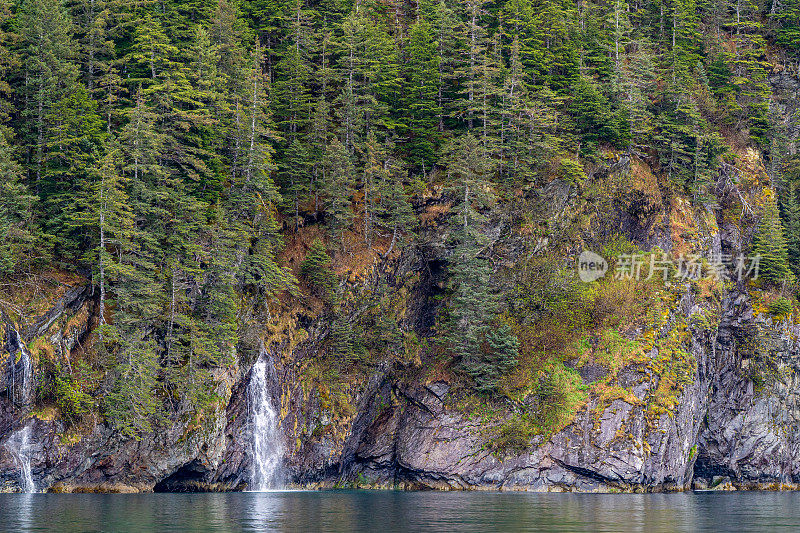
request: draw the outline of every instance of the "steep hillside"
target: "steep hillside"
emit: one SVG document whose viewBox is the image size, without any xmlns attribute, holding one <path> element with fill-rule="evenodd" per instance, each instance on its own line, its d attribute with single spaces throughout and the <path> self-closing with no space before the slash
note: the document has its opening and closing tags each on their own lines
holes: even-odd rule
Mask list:
<svg viewBox="0 0 800 533">
<path fill-rule="evenodd" d="M 799 484 L 800 444 L 796 435 L 800 252 L 800 38 L 799 0 L 765 2 L 494 0 L 169 0 L 133 3 L 110 0 L 0 0 L 0 489 L 65 491 L 236 490 L 268 485 L 276 475 L 295 485 L 528 490 L 681 490 L 691 488 L 783 488 Z"/>
<path fill-rule="evenodd" d="M 692 210 L 686 198 L 666 198 L 646 163 L 617 154 L 588 174 L 582 189 L 556 179 L 541 189 L 528 189 L 489 210 L 483 226 L 498 285 L 519 303 L 506 316 L 521 344 L 517 363 L 500 379 L 496 396 L 477 392 L 436 340 L 444 299 L 455 289 L 446 282 L 453 254 L 445 244 L 454 227 L 445 216 L 452 201 L 446 194 L 427 194 L 414 205 L 419 216 L 431 220 L 416 241 L 387 253 L 390 242 L 334 262 L 342 295 L 336 315 L 307 288 L 304 298 L 285 302 L 292 318 L 252 332 L 263 341 L 261 351 L 276 364 L 271 393 L 280 413 L 289 481 L 304 486 L 432 487 L 531 490 L 679 490 L 729 482 L 741 488 L 793 487 L 798 480 L 796 449 L 798 327 L 794 308 L 775 309 L 779 293 L 749 278 L 724 280 L 703 274 L 697 279 L 613 279 L 617 265 L 601 280 L 585 284 L 575 279 L 578 250 L 681 250 L 685 254 L 723 253 L 734 256 L 747 251 L 761 202 L 771 194 L 759 157 L 746 151 L 729 170 L 738 176 L 734 184 L 723 174 L 715 190 L 719 207 L 706 211 Z M 242 352 L 218 379 L 214 406 L 200 413 L 179 412 L 157 432 L 126 438 L 100 417 L 65 420 L 63 403 L 16 409 L 7 401 L 3 417 L 4 427 L 33 424 L 33 471 L 39 486 L 57 490 L 225 490 L 246 487 L 250 474 L 247 386 L 249 368 L 260 351 Z M 47 367 L 60 360 L 80 361 L 96 322 L 97 298 L 82 278 L 57 279 L 55 274 L 37 279 L 14 295 L 13 304 L 36 318 L 6 316 L 6 384 L 9 390 L 21 390 L 20 352 L 24 349 L 35 360 L 34 380 L 48 380 Z M 293 235 L 283 259 L 291 265 L 318 233 L 312 223 Z M 555 225 L 573 239 L 543 241 L 531 238 L 530 225 Z M 19 468 L 6 450 L 0 457 L 6 487 L 16 487 Z M 359 351 L 346 358 L 337 349 L 338 337 L 358 331 Z M 610 246 L 597 247 L 609 225 L 619 227 Z M 541 294 L 551 295 L 552 310 L 541 305 Z M 385 331 L 387 319 L 398 329 Z"/>
</svg>

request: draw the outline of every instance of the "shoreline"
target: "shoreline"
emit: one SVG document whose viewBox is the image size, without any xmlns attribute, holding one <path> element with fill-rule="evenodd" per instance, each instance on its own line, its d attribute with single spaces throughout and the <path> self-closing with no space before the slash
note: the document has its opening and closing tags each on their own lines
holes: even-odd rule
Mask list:
<svg viewBox="0 0 800 533">
<path fill-rule="evenodd" d="M 226 488 L 221 484 L 195 485 L 195 490 L 155 491 L 151 486 L 119 483 L 80 484 L 57 483 L 43 491 L 28 494 L 193 494 L 222 493 L 265 493 L 359 491 L 368 492 L 468 492 L 554 494 L 655 494 L 739 492 L 800 492 L 800 483 L 740 483 L 725 481 L 708 487 L 703 485 L 690 487 L 639 487 L 617 488 L 598 487 L 594 490 L 582 490 L 574 487 L 553 485 L 544 487 L 528 488 L 520 486 L 509 487 L 485 486 L 461 487 L 434 487 L 417 484 L 386 485 L 314 484 L 303 485 L 289 484 L 283 488 L 264 491 L 249 491 L 244 487 Z M 0 494 L 27 494 L 16 490 L 0 490 Z"/>
</svg>

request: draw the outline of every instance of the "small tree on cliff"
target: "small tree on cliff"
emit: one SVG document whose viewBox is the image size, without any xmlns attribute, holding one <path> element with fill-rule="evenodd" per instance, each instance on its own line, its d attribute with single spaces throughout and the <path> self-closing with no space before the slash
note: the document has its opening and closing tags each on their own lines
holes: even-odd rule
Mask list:
<svg viewBox="0 0 800 533">
<path fill-rule="evenodd" d="M 753 252 L 761 256 L 759 270 L 760 276 L 769 283 L 779 284 L 791 278 L 792 274 L 789 267 L 788 254 L 788 248 L 783 225 L 780 219 L 777 204 L 773 195 L 770 195 L 765 206 L 761 221 L 753 240 Z"/>
<path fill-rule="evenodd" d="M 310 250 L 301 264 L 301 274 L 305 277 L 315 294 L 324 301 L 329 302 L 333 298 L 335 290 L 335 274 L 331 268 L 332 260 L 328 254 L 324 244 L 320 239 L 315 239 L 312 244 Z"/>
</svg>

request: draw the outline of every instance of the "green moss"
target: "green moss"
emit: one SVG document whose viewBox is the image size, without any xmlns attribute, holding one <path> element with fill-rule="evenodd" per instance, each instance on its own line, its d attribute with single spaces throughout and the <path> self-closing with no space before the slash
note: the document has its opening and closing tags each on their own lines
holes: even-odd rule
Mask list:
<svg viewBox="0 0 800 533">
<path fill-rule="evenodd" d="M 673 417 L 680 397 L 686 385 L 693 381 L 696 370 L 697 363 L 694 357 L 688 350 L 690 343 L 690 338 L 685 323 L 679 321 L 673 325 L 665 337 L 656 342 L 657 353 L 649 360 L 648 369 L 659 378 L 657 387 L 649 393 L 647 400 L 648 420 L 654 424 L 661 415 L 666 414 Z"/>
<path fill-rule="evenodd" d="M 768 305 L 768 310 L 770 314 L 775 317 L 780 317 L 785 316 L 791 313 L 794 307 L 792 301 L 784 297 L 780 297 Z"/>
<path fill-rule="evenodd" d="M 495 431 L 490 445 L 493 451 L 497 454 L 504 454 L 510 452 L 522 453 L 530 447 L 530 441 L 537 432 L 537 427 L 530 418 L 524 415 L 516 415 L 503 422 Z"/>
<path fill-rule="evenodd" d="M 621 368 L 630 362 L 639 360 L 643 357 L 642 344 L 637 340 L 630 340 L 623 337 L 617 329 L 610 328 L 605 330 L 601 333 L 600 340 L 595 351 L 595 361 L 608 368 L 610 372 L 615 374 Z"/>
<path fill-rule="evenodd" d="M 703 313 L 694 313 L 690 318 L 690 325 L 694 330 L 707 332 L 712 330 L 715 328 L 708 319 Z"/>
</svg>

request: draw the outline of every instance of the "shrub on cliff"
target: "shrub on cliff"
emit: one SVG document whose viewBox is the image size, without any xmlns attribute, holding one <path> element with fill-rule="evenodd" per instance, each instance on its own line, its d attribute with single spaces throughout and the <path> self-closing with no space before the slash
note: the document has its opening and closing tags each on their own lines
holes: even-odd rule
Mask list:
<svg viewBox="0 0 800 533">
<path fill-rule="evenodd" d="M 42 399 L 53 402 L 60 412 L 63 419 L 69 424 L 75 423 L 95 409 L 97 403 L 91 393 L 96 392 L 97 376 L 85 361 L 77 361 L 71 369 L 46 359 L 42 364 L 42 370 L 40 392 Z"/>
<path fill-rule="evenodd" d="M 776 317 L 781 316 L 785 316 L 792 312 L 793 306 L 792 301 L 786 298 L 781 297 L 776 300 L 772 302 L 768 305 L 768 310 L 771 315 Z"/>
<path fill-rule="evenodd" d="M 517 363 L 520 343 L 507 324 L 503 323 L 498 327 L 487 332 L 484 348 L 478 357 L 470 361 L 466 369 L 474 381 L 476 389 L 482 392 L 492 392 L 496 390 L 500 378 Z"/>
</svg>

